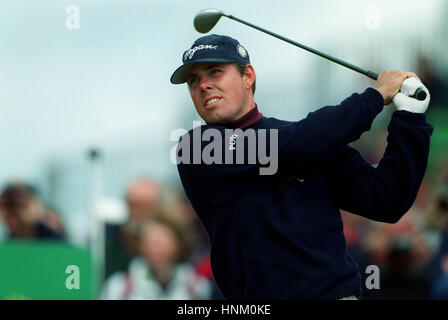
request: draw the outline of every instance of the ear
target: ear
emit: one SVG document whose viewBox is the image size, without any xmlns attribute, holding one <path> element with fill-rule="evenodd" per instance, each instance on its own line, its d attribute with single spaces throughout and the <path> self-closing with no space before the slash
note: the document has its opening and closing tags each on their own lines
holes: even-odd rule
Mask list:
<svg viewBox="0 0 448 320">
<path fill-rule="evenodd" d="M 245 69 L 244 78 L 245 85 L 247 89 L 251 89 L 256 77 L 254 68 L 253 67 L 251 64 L 247 64 Z"/>
</svg>

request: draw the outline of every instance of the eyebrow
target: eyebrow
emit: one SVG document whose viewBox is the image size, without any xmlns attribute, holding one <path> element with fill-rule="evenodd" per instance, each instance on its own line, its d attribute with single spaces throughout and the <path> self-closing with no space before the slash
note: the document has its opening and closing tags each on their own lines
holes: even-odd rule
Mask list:
<svg viewBox="0 0 448 320">
<path fill-rule="evenodd" d="M 208 71 L 209 70 L 218 67 L 222 67 L 223 65 L 223 63 L 210 63 L 204 67 L 204 70 Z M 189 71 L 187 75 L 187 81 L 190 78 L 194 76 L 196 76 L 196 74 L 195 72 L 191 72 Z"/>
<path fill-rule="evenodd" d="M 207 70 L 217 67 L 222 67 L 223 63 L 211 63 L 209 64 L 203 69 Z"/>
</svg>

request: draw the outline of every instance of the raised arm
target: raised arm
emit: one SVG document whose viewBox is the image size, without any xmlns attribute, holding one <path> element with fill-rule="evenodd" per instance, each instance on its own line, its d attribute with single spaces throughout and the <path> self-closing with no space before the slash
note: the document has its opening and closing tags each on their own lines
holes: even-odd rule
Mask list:
<svg viewBox="0 0 448 320">
<path fill-rule="evenodd" d="M 430 139 L 433 129 L 425 120 L 425 115 L 403 111 L 395 111 L 389 125 L 388 145 L 381 160 L 376 168 L 372 166 L 353 148 L 346 146 L 336 156 L 332 158 L 326 170 L 326 174 L 334 202 L 342 209 L 361 216 L 377 221 L 395 223 L 407 212 L 414 202 L 426 171 L 429 152 Z"/>
<path fill-rule="evenodd" d="M 415 79 L 419 80 L 415 74 L 397 71 L 386 71 L 380 75 L 377 84 L 377 89 L 383 96 L 386 104 L 394 102 L 398 109 L 392 116 L 389 126 L 388 145 L 381 160 L 376 168 L 372 166 L 353 148 L 346 146 L 336 153 L 329 163 L 326 174 L 334 201 L 341 209 L 378 221 L 395 223 L 407 212 L 414 202 L 426 171 L 429 153 L 430 137 L 434 128 L 426 122 L 425 112 L 429 103 L 429 91 L 424 102 L 409 98 L 402 93 L 398 93 L 397 89 L 403 84 L 401 91 L 407 91 L 420 84 Z"/>
</svg>

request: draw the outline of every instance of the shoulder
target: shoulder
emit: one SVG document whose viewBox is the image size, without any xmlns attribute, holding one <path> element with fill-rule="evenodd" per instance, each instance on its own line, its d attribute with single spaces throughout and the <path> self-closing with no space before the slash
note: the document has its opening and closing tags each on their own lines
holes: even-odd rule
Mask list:
<svg viewBox="0 0 448 320">
<path fill-rule="evenodd" d="M 280 126 L 292 124 L 294 122 L 279 119 L 271 117 L 263 117 L 263 121 L 266 123 L 277 126 Z"/>
<path fill-rule="evenodd" d="M 121 299 L 126 284 L 125 283 L 125 272 L 119 272 L 112 274 L 105 282 L 101 291 L 100 295 L 100 299 L 103 300 L 114 300 Z"/>
<path fill-rule="evenodd" d="M 178 276 L 181 281 L 182 282 L 193 291 L 194 291 L 198 298 L 205 299 L 211 294 L 212 285 L 209 279 L 198 273 L 193 266 L 189 263 L 182 263 L 178 265 L 177 270 Z"/>
<path fill-rule="evenodd" d="M 148 270 L 148 265 L 144 259 L 139 257 L 132 259 L 129 266 L 129 273 L 130 277 L 135 278 L 145 278 L 145 276 Z"/>
<path fill-rule="evenodd" d="M 196 282 L 200 283 L 203 282 L 208 282 L 208 279 L 206 278 L 202 275 L 198 273 L 192 264 L 188 262 L 184 262 L 177 265 L 176 270 L 177 275 L 182 281 L 183 282 L 189 282 L 187 283 Z"/>
</svg>

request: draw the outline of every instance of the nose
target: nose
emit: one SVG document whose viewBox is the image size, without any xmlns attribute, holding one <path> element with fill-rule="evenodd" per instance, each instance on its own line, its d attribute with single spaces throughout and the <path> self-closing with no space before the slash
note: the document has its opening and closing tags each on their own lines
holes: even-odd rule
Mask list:
<svg viewBox="0 0 448 320">
<path fill-rule="evenodd" d="M 199 86 L 201 90 L 205 91 L 211 89 L 212 87 L 210 79 L 206 76 L 202 76 L 199 81 Z"/>
</svg>

